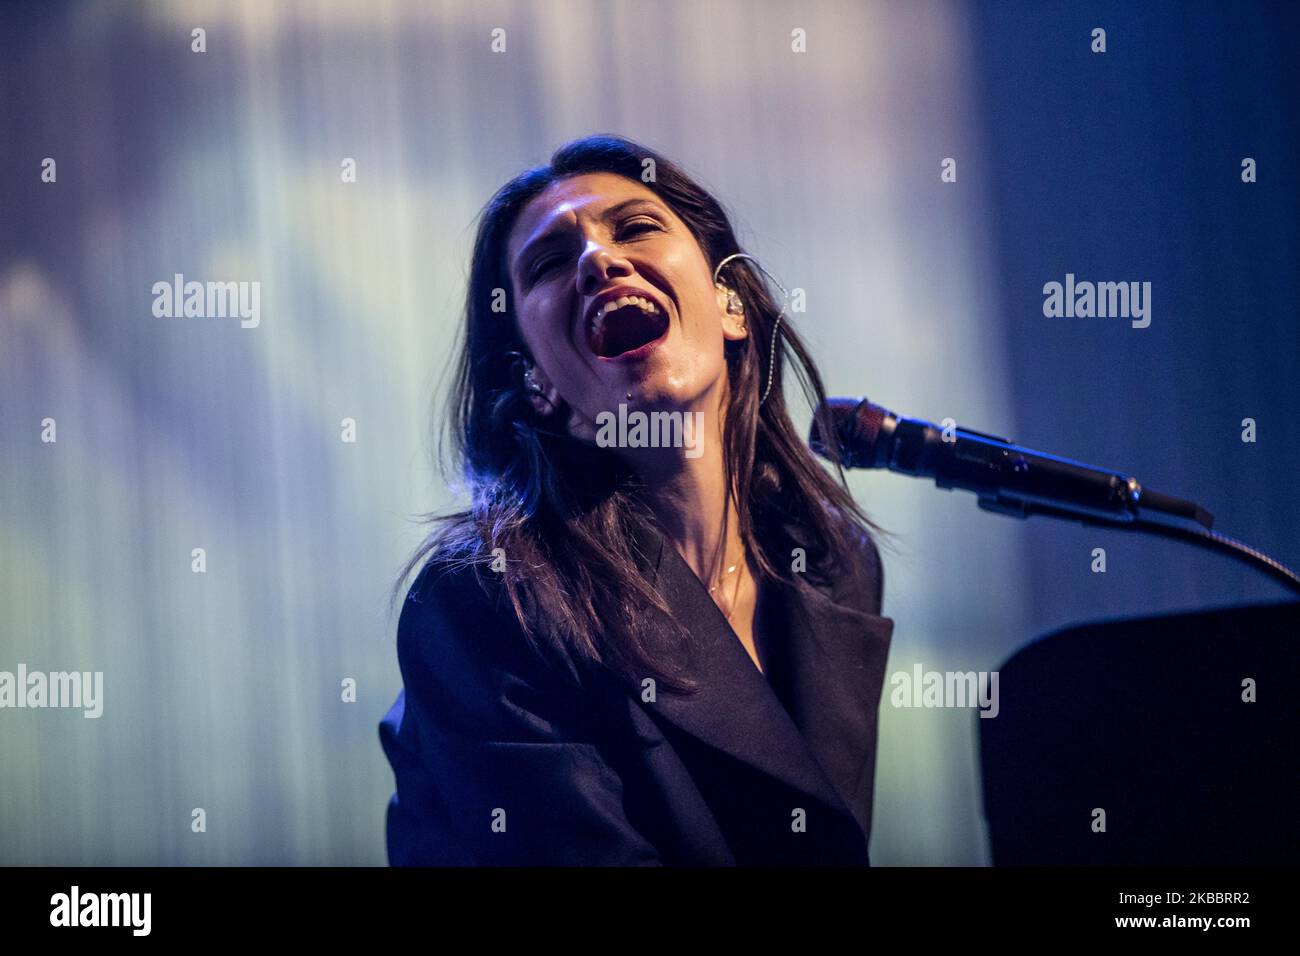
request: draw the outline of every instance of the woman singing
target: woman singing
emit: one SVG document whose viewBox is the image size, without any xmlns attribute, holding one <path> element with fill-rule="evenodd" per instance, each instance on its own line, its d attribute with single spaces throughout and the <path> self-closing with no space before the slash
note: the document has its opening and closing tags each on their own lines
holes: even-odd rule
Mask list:
<svg viewBox="0 0 1300 956">
<path fill-rule="evenodd" d="M 397 641 L 404 689 L 379 727 L 397 781 L 387 817 L 388 856 L 393 865 L 868 865 L 879 700 L 893 621 L 881 616 L 882 572 L 871 523 L 839 481 L 815 461 L 789 418 L 782 385 L 789 361 L 812 401 L 825 396 L 811 357 L 736 239 L 721 205 L 665 157 L 625 139 L 602 136 L 575 141 L 502 187 L 483 210 L 473 255 L 449 433 L 470 500 L 467 510 L 440 519 L 401 577 L 419 568 L 401 611 Z"/>
</svg>

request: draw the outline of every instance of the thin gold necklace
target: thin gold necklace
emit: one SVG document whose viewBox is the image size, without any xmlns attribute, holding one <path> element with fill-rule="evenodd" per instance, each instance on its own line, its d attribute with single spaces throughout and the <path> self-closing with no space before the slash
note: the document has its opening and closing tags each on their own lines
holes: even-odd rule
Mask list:
<svg viewBox="0 0 1300 956">
<path fill-rule="evenodd" d="M 740 560 L 726 568 L 716 583 L 709 587 L 708 592 L 712 596 L 720 590 L 726 577 L 736 572 L 744 560 L 744 550 L 742 545 Z M 727 620 L 730 621 L 738 600 L 739 591 L 743 575 L 737 575 L 736 582 L 729 604 L 725 606 L 720 605 Z M 714 602 L 717 603 L 717 597 Z"/>
</svg>

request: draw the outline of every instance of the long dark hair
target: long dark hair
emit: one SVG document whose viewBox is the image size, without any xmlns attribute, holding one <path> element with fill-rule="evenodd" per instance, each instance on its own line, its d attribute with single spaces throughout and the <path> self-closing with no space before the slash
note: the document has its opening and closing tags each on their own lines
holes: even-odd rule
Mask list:
<svg viewBox="0 0 1300 956">
<path fill-rule="evenodd" d="M 528 355 L 511 302 L 504 313 L 492 309 L 510 287 L 505 244 L 521 209 L 550 183 L 582 173 L 615 173 L 646 185 L 689 227 L 712 268 L 739 248 L 728 218 L 718 201 L 671 161 L 647 147 L 619 137 L 602 135 L 575 140 L 556 150 L 549 164 L 525 171 L 501 187 L 482 210 L 473 253 L 461 342 L 453 384 L 442 461 L 462 478 L 471 502 L 463 512 L 422 516 L 435 526 L 404 568 L 393 594 L 427 557 L 501 579 L 522 629 L 535 650 L 563 663 L 571 677 L 592 666 L 603 666 L 636 683 L 651 676 L 663 686 L 688 692 L 694 685 L 684 662 L 687 631 L 674 620 L 668 603 L 644 578 L 629 547 L 644 524 L 653 521 L 637 478 L 615 453 L 555 433 L 552 422 L 566 420 L 565 408 L 544 422 L 533 409 L 521 380 L 519 357 Z M 815 460 L 789 417 L 782 386 L 788 362 L 814 409 L 826 395 L 808 350 L 785 318 L 772 361 L 773 330 L 781 308 L 748 260 L 729 262 L 721 278 L 742 297 L 750 335 L 727 345 L 728 393 L 723 439 L 725 467 L 739 515 L 739 532 L 761 581 L 785 587 L 809 587 L 806 577 L 823 578 L 829 563 L 857 553 L 853 542 L 880 530 L 853 501 L 836 464 L 837 480 Z M 807 570 L 792 571 L 792 552 L 802 548 Z M 769 398 L 759 404 L 769 367 L 773 378 Z M 669 625 L 653 628 L 651 617 Z"/>
</svg>

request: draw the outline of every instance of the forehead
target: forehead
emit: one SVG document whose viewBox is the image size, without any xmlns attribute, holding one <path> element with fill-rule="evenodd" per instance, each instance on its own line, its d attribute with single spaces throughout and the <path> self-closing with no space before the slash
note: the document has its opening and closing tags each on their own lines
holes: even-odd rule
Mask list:
<svg viewBox="0 0 1300 956">
<path fill-rule="evenodd" d="M 513 260 L 531 237 L 544 231 L 556 222 L 573 222 L 576 217 L 597 219 L 609 206 L 632 199 L 647 199 L 671 216 L 672 212 L 646 185 L 612 173 L 590 173 L 572 176 L 552 183 L 525 205 L 512 228 L 507 249 L 509 258 Z"/>
</svg>

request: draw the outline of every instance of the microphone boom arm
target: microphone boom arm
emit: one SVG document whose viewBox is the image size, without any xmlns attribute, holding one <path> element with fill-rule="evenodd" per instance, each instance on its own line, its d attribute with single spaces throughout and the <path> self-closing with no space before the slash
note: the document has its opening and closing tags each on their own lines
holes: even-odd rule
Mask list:
<svg viewBox="0 0 1300 956">
<path fill-rule="evenodd" d="M 1039 515 L 1077 521 L 1085 526 L 1147 533 L 1188 543 L 1231 558 L 1268 575 L 1291 590 L 1300 593 L 1300 575 L 1266 554 L 1244 543 L 1209 529 L 1209 525 L 1198 527 L 1176 524 L 1139 516 L 1131 521 L 1117 521 L 1080 515 L 1065 509 L 1037 503 L 1025 503 L 1015 507 L 1009 503 L 981 498 L 978 503 L 980 508 L 991 512 L 1023 518 Z"/>
</svg>

